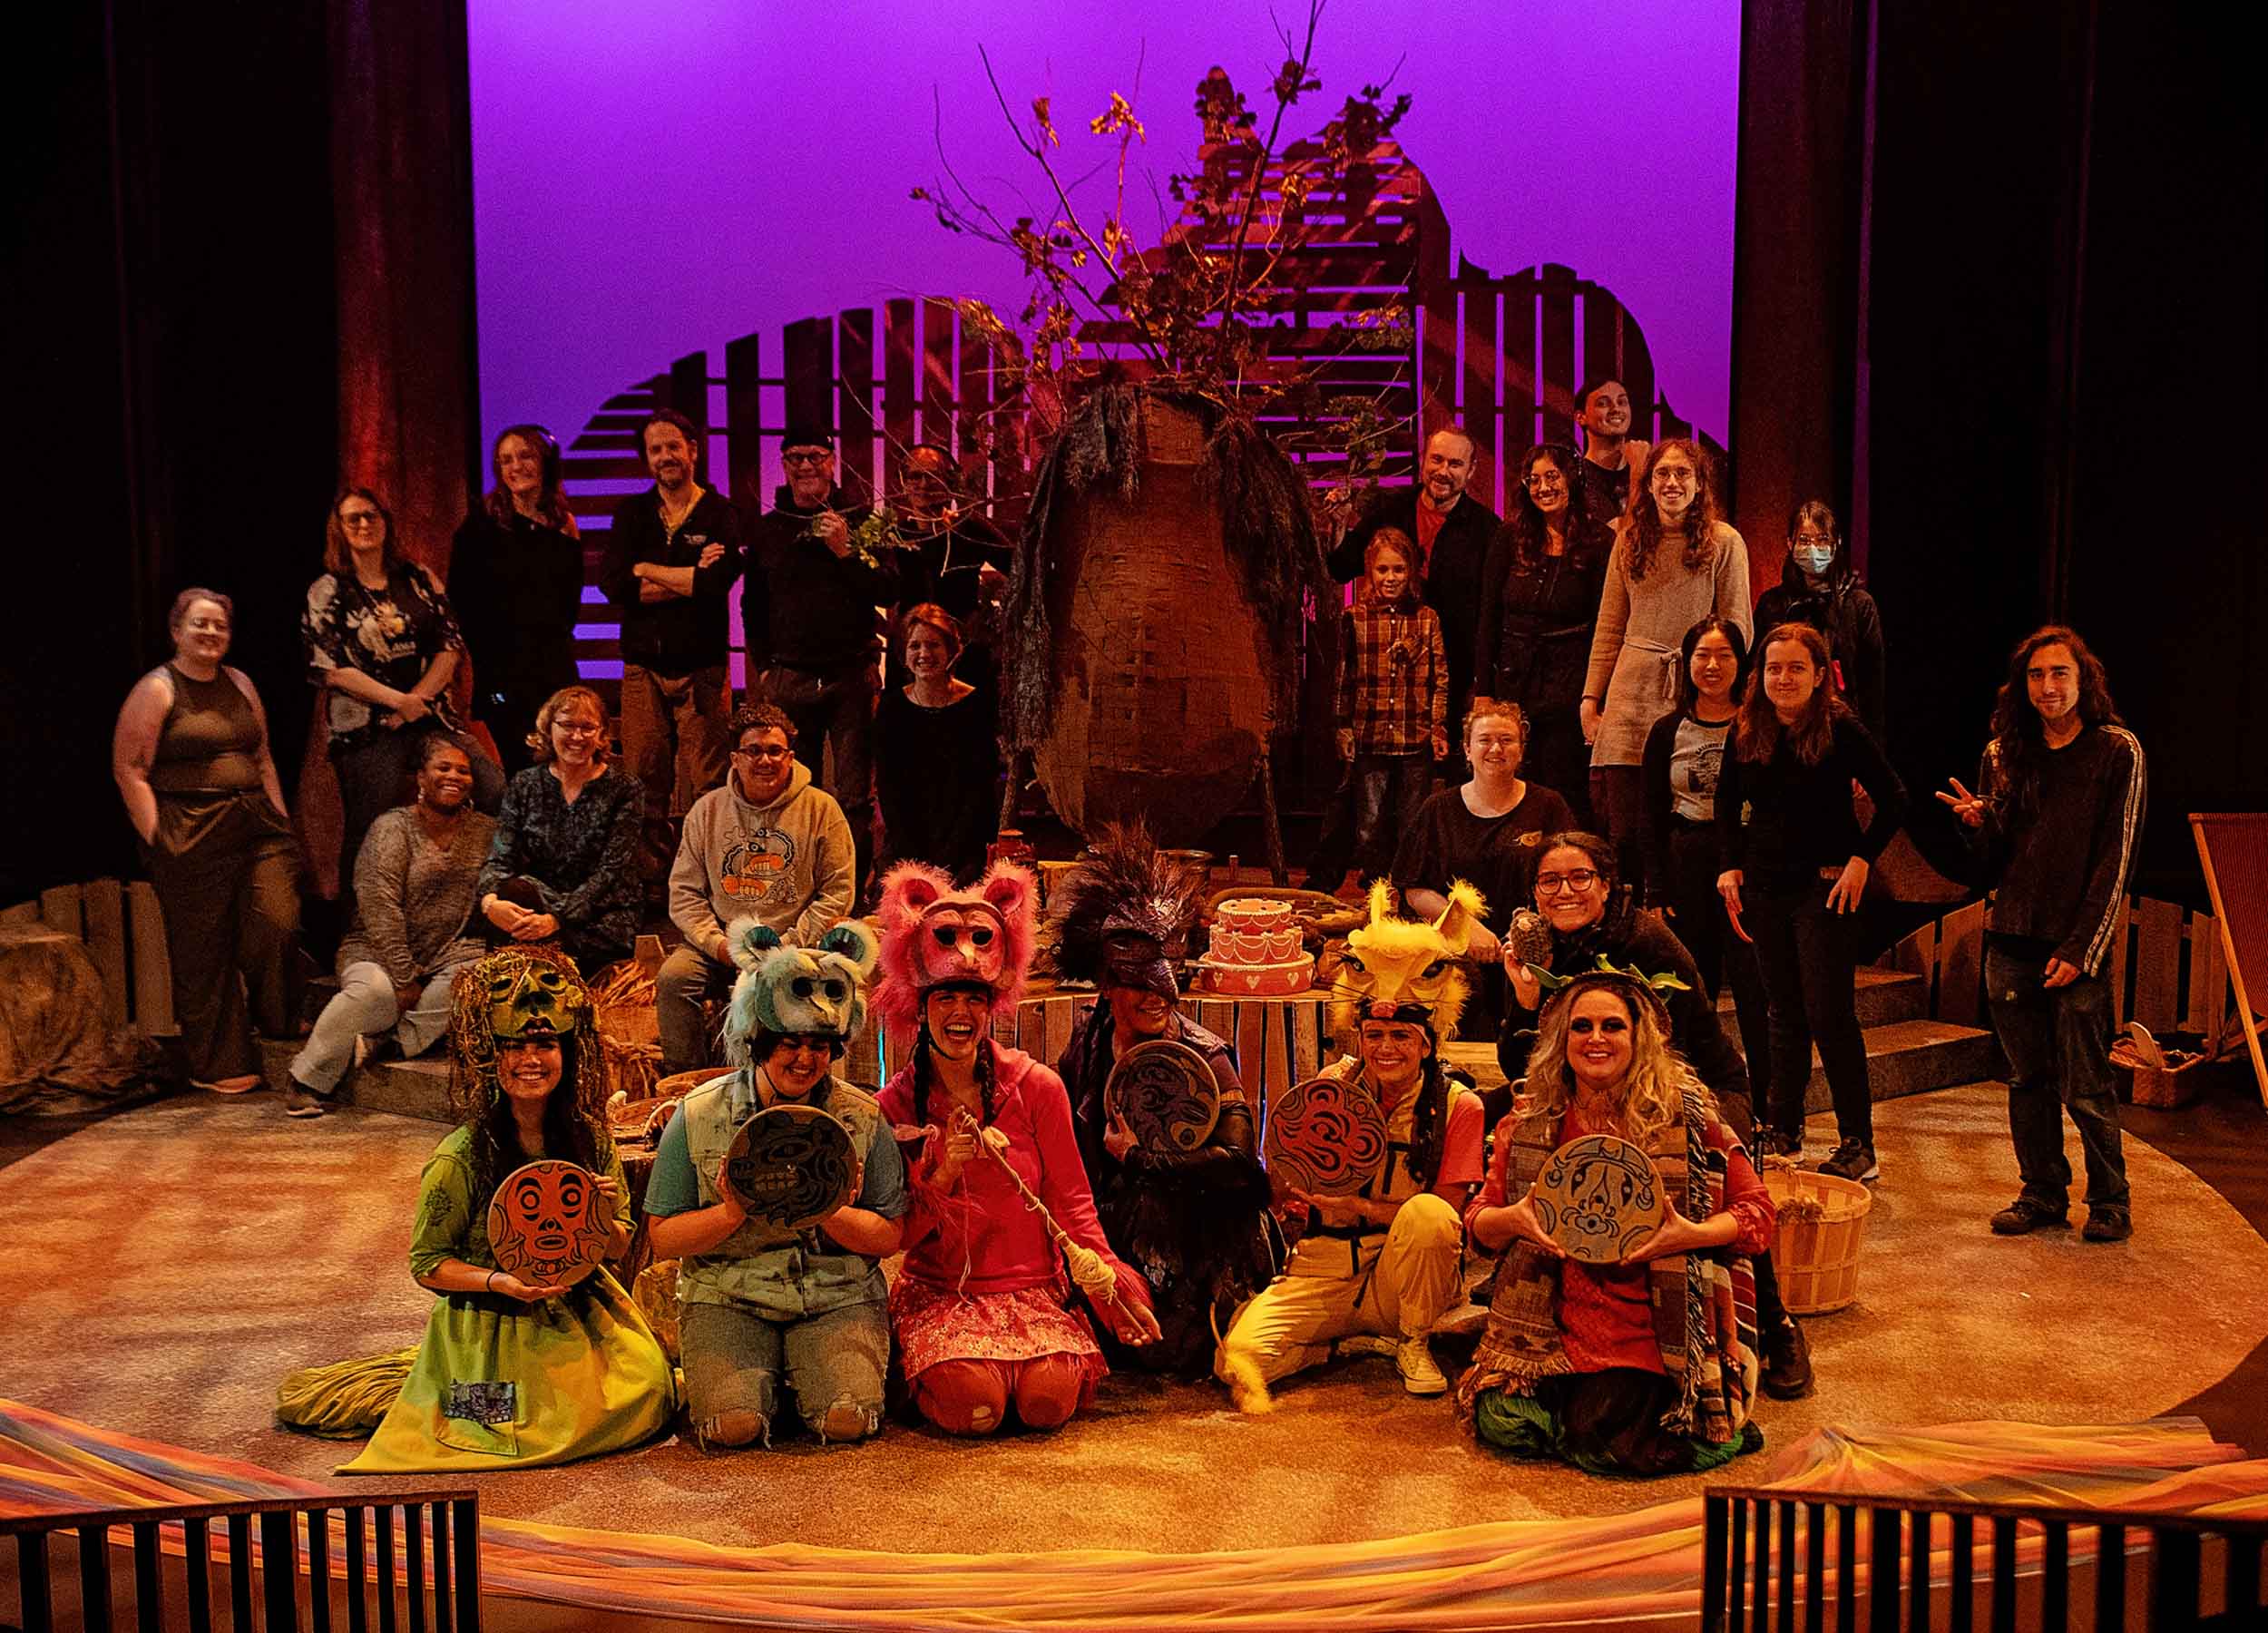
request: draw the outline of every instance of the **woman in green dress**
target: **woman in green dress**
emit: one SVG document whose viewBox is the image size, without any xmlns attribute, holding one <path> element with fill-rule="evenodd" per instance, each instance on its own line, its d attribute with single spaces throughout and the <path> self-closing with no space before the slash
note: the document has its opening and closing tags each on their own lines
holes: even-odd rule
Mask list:
<svg viewBox="0 0 2268 1633">
<path fill-rule="evenodd" d="M 590 993 L 567 960 L 547 947 L 503 949 L 467 970 L 455 985 L 451 1032 L 453 1096 L 464 1122 L 440 1144 L 423 1171 L 409 1261 L 415 1280 L 440 1296 L 389 1404 L 381 1369 L 399 1372 L 401 1356 L 288 1379 L 279 1413 L 288 1423 L 323 1433 L 359 1433 L 383 1409 L 370 1443 L 340 1473 L 467 1471 L 564 1462 L 634 1446 L 667 1430 L 675 1406 L 672 1371 L 664 1352 L 626 1291 L 602 1265 L 572 1286 L 531 1283 L 497 1266 L 487 1231 L 488 1204 L 499 1182 L 523 1163 L 547 1158 L 572 1161 L 591 1174 L 607 1206 L 612 1255 L 630 1241 L 630 1199 L 621 1165 L 599 1120 L 604 1075 Z"/>
</svg>

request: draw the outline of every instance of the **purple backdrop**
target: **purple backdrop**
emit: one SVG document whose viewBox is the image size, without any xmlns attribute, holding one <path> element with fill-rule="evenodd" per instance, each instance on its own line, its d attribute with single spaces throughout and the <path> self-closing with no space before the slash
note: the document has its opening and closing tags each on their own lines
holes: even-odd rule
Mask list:
<svg viewBox="0 0 2268 1633">
<path fill-rule="evenodd" d="M 1102 153 L 1084 127 L 1115 88 L 1132 93 L 1151 136 L 1142 158 L 1159 183 L 1194 152 L 1193 85 L 1217 62 L 1257 109 L 1281 52 L 1264 0 L 1222 0 L 1144 11 L 1114 3 L 963 0 L 946 5 L 842 0 L 832 7 L 705 0 L 470 0 L 483 425 L 534 417 L 570 437 L 607 395 L 695 347 L 898 294 L 968 292 L 1021 301 L 1020 285 L 1001 252 L 943 232 L 906 191 L 935 175 L 933 89 L 954 166 L 979 190 L 1005 200 L 1035 178 L 1008 138 L 976 53 L 984 44 L 1014 108 L 1047 93 L 1070 154 Z M 1596 0 L 1582 5 L 1481 5 L 1431 21 L 1405 0 L 1333 0 L 1318 39 L 1323 92 L 1292 112 L 1297 134 L 1311 133 L 1360 82 L 1389 73 L 1416 99 L 1399 135 L 1436 189 L 1461 253 L 1496 274 L 1554 259 L 1612 288 L 1644 328 L 1664 390 L 1679 413 L 1720 437 L 1725 432 L 1740 6 L 1733 0 Z"/>
</svg>

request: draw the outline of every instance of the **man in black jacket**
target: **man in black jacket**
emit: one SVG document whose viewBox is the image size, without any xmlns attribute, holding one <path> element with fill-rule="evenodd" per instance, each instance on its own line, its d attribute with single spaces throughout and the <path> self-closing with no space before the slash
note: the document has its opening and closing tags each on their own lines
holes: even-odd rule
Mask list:
<svg viewBox="0 0 2268 1633">
<path fill-rule="evenodd" d="M 2009 1123 L 2021 1179 L 2020 1196 L 1989 1220 L 1994 1232 L 2009 1236 L 2066 1227 L 2071 1170 L 2065 1153 L 2062 1113 L 2068 1110 L 2082 1139 L 2088 1211 L 2082 1235 L 2091 1242 L 2118 1241 L 2131 1235 L 2129 1191 L 2107 1043 L 2116 1003 L 2102 974 L 2119 931 L 2119 913 L 2146 812 L 2146 765 L 2139 743 L 2116 713 L 2102 665 L 2075 631 L 2048 625 L 2016 648 L 1973 796 L 1956 778 L 1940 797 L 1967 826 L 1998 886 L 1987 926 L 1984 979 L 1996 1031 L 2009 1061 Z"/>
<path fill-rule="evenodd" d="M 1326 558 L 1334 580 L 1344 584 L 1362 576 L 1366 548 L 1381 528 L 1394 527 L 1416 542 L 1422 557 L 1422 599 L 1440 618 L 1450 683 L 1449 729 L 1452 744 L 1461 742 L 1475 670 L 1475 654 L 1487 552 L 1501 520 L 1487 505 L 1465 492 L 1475 464 L 1476 444 L 1463 430 L 1447 425 L 1428 438 L 1414 486 L 1382 491 Z M 1325 831 L 1308 866 L 1310 887 L 1332 891 L 1344 877 L 1351 856 L 1354 834 L 1351 778 L 1332 797 Z M 1451 775 L 1460 775 L 1461 756 L 1452 755 Z"/>
<path fill-rule="evenodd" d="M 726 599 L 742 567 L 738 518 L 728 502 L 697 481 L 699 440 L 691 420 L 666 407 L 650 414 L 639 429 L 640 445 L 655 486 L 620 502 L 604 547 L 600 585 L 621 616 L 621 655 L 624 664 L 620 726 L 626 768 L 646 787 L 643 874 L 650 885 L 665 875 L 678 846 L 674 829 L 696 797 L 721 782 L 728 764 L 727 720 L 731 708 Z"/>
<path fill-rule="evenodd" d="M 748 572 L 742 602 L 749 698 L 780 706 L 792 719 L 816 781 L 836 798 L 852 829 L 857 891 L 863 894 L 871 866 L 873 818 L 872 729 L 879 652 L 878 610 L 898 599 L 900 575 L 891 550 L 855 543 L 852 532 L 865 516 L 836 485 L 832 429 L 823 425 L 791 424 L 784 438 L 782 458 L 787 480 L 776 494 L 772 510 L 748 522 Z"/>
</svg>

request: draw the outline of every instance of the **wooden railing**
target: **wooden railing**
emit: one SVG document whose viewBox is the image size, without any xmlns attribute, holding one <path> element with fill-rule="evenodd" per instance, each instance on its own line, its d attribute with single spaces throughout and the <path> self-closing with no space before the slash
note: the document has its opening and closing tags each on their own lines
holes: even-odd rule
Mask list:
<svg viewBox="0 0 2268 1633">
<path fill-rule="evenodd" d="M 15 1538 L 19 1599 L 17 1624 L 27 1633 L 75 1626 L 97 1633 L 129 1625 L 149 1633 L 166 1626 L 164 1533 L 177 1531 L 183 1557 L 182 1605 L 191 1633 L 225 1626 L 238 1632 L 296 1633 L 304 1626 L 315 1633 L 476 1633 L 481 1627 L 478 1495 L 471 1489 L 396 1493 L 367 1504 L 318 1497 L 0 1517 L 0 1536 Z M 76 1537 L 76 1614 L 60 1621 L 49 1543 L 64 1533 Z M 113 1528 L 132 1532 L 131 1624 L 116 1611 L 110 1540 Z M 215 1621 L 211 1530 L 216 1521 L 225 1528 L 226 1621 Z M 343 1563 L 343 1581 L 333 1581 L 334 1542 Z M 308 1583 L 304 1621 L 299 1591 L 303 1566 Z"/>
<path fill-rule="evenodd" d="M 1994 1633 L 2014 1633 L 2024 1600 L 2027 1626 L 2058 1631 L 2072 1626 L 2075 1568 L 2088 1568 L 2094 1629 L 2263 1627 L 2261 1563 L 2268 1521 L 1884 1497 L 1854 1501 L 1843 1492 L 1719 1487 L 1704 1493 L 1703 1633 L 1818 1633 L 1831 1626 L 1843 1633 L 1988 1628 Z M 2207 1619 L 2208 1553 L 2220 1554 L 2218 1611 Z M 2129 1582 L 2129 1553 L 2143 1551 L 2147 1580 Z M 1977 1616 L 1980 1588 L 1987 1592 L 1986 1614 Z"/>
<path fill-rule="evenodd" d="M 166 1037 L 176 1032 L 169 961 L 161 907 L 149 883 L 99 879 L 82 885 L 61 885 L 44 891 L 37 901 L 28 901 L 0 910 L 0 926 L 44 927 L 81 940 L 103 981 L 106 1024 L 114 1026 L 130 1023 L 146 1037 Z"/>
</svg>

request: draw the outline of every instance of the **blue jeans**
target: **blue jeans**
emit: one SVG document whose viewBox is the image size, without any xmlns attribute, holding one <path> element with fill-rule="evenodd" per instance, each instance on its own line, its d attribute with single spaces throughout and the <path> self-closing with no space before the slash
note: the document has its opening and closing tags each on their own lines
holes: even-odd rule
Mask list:
<svg viewBox="0 0 2268 1633">
<path fill-rule="evenodd" d="M 692 1423 L 704 1442 L 711 1438 L 709 1426 L 727 1413 L 753 1413 L 767 1446 L 781 1372 L 796 1396 L 799 1415 L 821 1440 L 849 1441 L 869 1437 L 879 1429 L 890 1341 L 887 1313 L 882 1303 L 859 1303 L 793 1322 L 770 1321 L 737 1306 L 703 1303 L 684 1305 L 680 1319 L 680 1339 L 687 1402 Z"/>
<path fill-rule="evenodd" d="M 2129 1196 L 2107 1041 L 2112 1014 L 2111 994 L 2102 979 L 2084 976 L 2059 989 L 2042 986 L 2046 957 L 2028 957 L 1988 945 L 1984 975 L 1994 1027 L 2009 1064 L 2009 1123 L 2025 1198 L 2055 1213 L 2067 1209 L 2071 1171 L 2065 1151 L 2061 1111 L 2068 1110 L 2081 1137 L 2089 1206 L 2128 1207 Z"/>
</svg>

